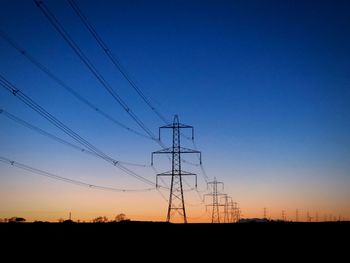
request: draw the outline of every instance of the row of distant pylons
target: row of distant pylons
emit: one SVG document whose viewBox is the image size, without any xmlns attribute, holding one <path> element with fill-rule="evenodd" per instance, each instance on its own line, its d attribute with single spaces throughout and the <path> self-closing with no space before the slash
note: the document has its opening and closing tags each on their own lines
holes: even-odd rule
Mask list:
<svg viewBox="0 0 350 263">
<path fill-rule="evenodd" d="M 302 216 L 302 214 L 300 209 L 296 209 L 295 211 L 295 215 L 291 214 L 291 215 L 288 219 L 287 215 L 286 210 L 282 210 L 281 215 L 281 217 L 276 219 L 276 218 L 273 220 L 282 221 L 307 222 L 324 222 L 337 221 L 341 221 L 346 220 L 340 215 L 335 217 L 332 213 L 328 214 L 326 213 L 321 216 L 322 215 L 319 215 L 318 211 L 312 213 L 307 210 Z M 268 215 L 268 210 L 265 206 L 263 209 L 263 219 L 266 220 L 272 220 L 271 216 Z"/>
<path fill-rule="evenodd" d="M 206 209 L 211 206 L 212 211 L 211 222 L 214 223 L 232 223 L 239 222 L 241 215 L 241 211 L 237 203 L 233 201 L 232 197 L 224 193 L 223 194 L 224 187 L 224 183 L 218 181 L 215 177 L 212 182 L 207 182 L 208 188 L 212 192 L 207 194 L 203 197 L 209 196 L 212 200 L 211 204 L 206 205 Z M 223 209 L 223 214 L 222 212 Z"/>
<path fill-rule="evenodd" d="M 171 154 L 171 158 L 172 170 L 158 174 L 157 175 L 157 180 L 156 184 L 158 187 L 158 177 L 167 176 L 171 178 L 170 192 L 167 216 L 166 222 L 171 222 L 176 216 L 180 216 L 180 220 L 184 223 L 187 223 L 187 219 L 183 187 L 183 176 L 196 176 L 196 174 L 182 170 L 181 165 L 182 154 L 199 154 L 200 158 L 199 159 L 201 165 L 201 152 L 197 150 L 181 147 L 181 129 L 192 129 L 192 141 L 194 138 L 194 131 L 193 126 L 187 125 L 180 123 L 177 115 L 175 115 L 173 123 L 160 127 L 160 129 L 172 129 L 172 140 L 173 144 L 172 147 L 162 149 L 152 153 L 152 166 L 153 164 L 153 154 Z M 225 183 L 217 181 L 215 177 L 212 182 L 207 182 L 207 190 L 212 191 L 209 193 L 204 195 L 204 197 L 211 197 L 211 204 L 207 204 L 205 208 L 212 207 L 211 223 L 232 223 L 240 221 L 241 212 L 236 201 L 235 203 L 232 198 L 223 192 Z M 196 179 L 196 188 L 197 186 L 197 177 Z M 160 138 L 160 130 L 159 132 L 159 140 Z"/>
</svg>

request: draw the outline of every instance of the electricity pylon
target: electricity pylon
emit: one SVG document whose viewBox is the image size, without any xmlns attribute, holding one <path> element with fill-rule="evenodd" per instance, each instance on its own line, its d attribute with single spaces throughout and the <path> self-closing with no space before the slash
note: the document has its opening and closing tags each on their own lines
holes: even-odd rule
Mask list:
<svg viewBox="0 0 350 263">
<path fill-rule="evenodd" d="M 230 212 L 230 219 L 229 221 L 233 223 L 238 222 L 239 220 L 239 210 L 237 202 L 233 202 L 231 197 L 231 201 L 229 202 Z"/>
<path fill-rule="evenodd" d="M 180 142 L 181 129 L 192 129 L 192 141 L 194 138 L 194 130 L 193 126 L 186 125 L 179 123 L 178 115 L 175 115 L 173 123 L 163 126 L 159 128 L 159 141 L 160 139 L 160 133 L 161 129 L 172 129 L 173 135 L 173 140 L 172 147 L 162 149 L 158 151 L 152 152 L 152 159 L 151 163 L 153 166 L 153 154 L 171 154 L 172 170 L 163 173 L 157 174 L 156 179 L 156 185 L 158 188 L 158 176 L 171 176 L 171 182 L 168 209 L 166 222 L 170 222 L 174 214 L 175 213 L 179 214 L 183 220 L 184 223 L 187 223 L 187 219 L 185 205 L 183 190 L 182 176 L 187 176 L 191 175 L 195 176 L 195 187 L 197 187 L 197 179 L 196 174 L 188 172 L 181 170 L 181 154 L 185 154 L 192 153 L 200 154 L 200 165 L 201 163 L 201 152 L 199 151 L 181 147 Z"/>
<path fill-rule="evenodd" d="M 214 178 L 214 181 L 206 183 L 209 190 L 209 186 L 212 185 L 212 192 L 208 194 L 204 195 L 204 197 L 207 196 L 212 196 L 212 204 L 206 206 L 206 207 L 211 206 L 212 208 L 212 223 L 220 223 L 220 218 L 219 207 L 225 205 L 219 204 L 218 196 L 224 196 L 227 194 L 220 193 L 218 190 L 218 185 L 222 185 L 222 191 L 224 187 L 224 183 L 222 182 L 218 182 L 216 178 Z"/>
<path fill-rule="evenodd" d="M 282 221 L 286 221 L 286 215 L 285 210 L 282 210 Z"/>
<path fill-rule="evenodd" d="M 225 195 L 221 197 L 224 199 L 224 205 L 223 203 L 224 209 L 224 223 L 229 223 L 230 221 L 229 209 L 229 205 L 230 203 L 231 201 L 232 203 L 232 198 L 226 194 Z M 230 202 L 229 201 L 230 199 Z"/>
<path fill-rule="evenodd" d="M 236 209 L 236 222 L 240 222 L 241 216 L 242 215 L 241 210 L 238 206 Z"/>
<path fill-rule="evenodd" d="M 312 218 L 309 213 L 309 211 L 307 211 L 307 216 L 306 214 L 307 220 L 307 222 L 312 222 Z"/>
<path fill-rule="evenodd" d="M 237 203 L 235 201 L 234 203 L 231 197 L 231 201 L 229 203 L 229 221 L 231 222 L 235 222 L 235 208 Z"/>
</svg>

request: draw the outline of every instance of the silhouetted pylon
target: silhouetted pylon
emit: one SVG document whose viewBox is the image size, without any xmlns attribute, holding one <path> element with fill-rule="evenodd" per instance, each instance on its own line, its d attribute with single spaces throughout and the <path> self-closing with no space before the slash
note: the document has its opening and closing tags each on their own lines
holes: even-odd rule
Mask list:
<svg viewBox="0 0 350 263">
<path fill-rule="evenodd" d="M 307 212 L 307 216 L 306 214 L 307 220 L 307 222 L 311 222 L 312 221 L 312 217 L 310 215 L 308 210 Z"/>
<path fill-rule="evenodd" d="M 214 181 L 210 182 L 207 183 L 208 190 L 211 186 L 211 193 L 204 195 L 204 197 L 207 196 L 211 196 L 212 198 L 212 204 L 206 206 L 206 207 L 211 206 L 212 208 L 212 223 L 220 223 L 220 212 L 219 207 L 225 205 L 219 204 L 219 196 L 224 196 L 227 194 L 220 193 L 218 190 L 218 185 L 221 185 L 222 187 L 221 191 L 222 190 L 224 189 L 224 183 L 222 182 L 218 182 L 216 178 L 214 178 Z"/>
<path fill-rule="evenodd" d="M 163 126 L 159 128 L 159 141 L 160 139 L 160 133 L 161 129 L 172 129 L 173 132 L 172 147 L 166 148 L 152 153 L 152 159 L 151 163 L 153 166 L 153 154 L 171 154 L 172 158 L 172 167 L 171 171 L 165 172 L 157 175 L 156 180 L 156 185 L 158 188 L 158 176 L 171 176 L 171 182 L 168 209 L 166 222 L 170 222 L 175 213 L 179 214 L 184 223 L 187 223 L 187 219 L 185 205 L 183 190 L 182 176 L 187 176 L 192 175 L 197 176 L 194 173 L 186 172 L 181 169 L 181 154 L 187 153 L 195 153 L 200 154 L 200 164 L 201 162 L 201 152 L 199 151 L 181 147 L 180 142 L 181 129 L 192 129 L 192 139 L 194 139 L 194 131 L 193 126 L 186 125 L 179 123 L 178 115 L 175 115 L 173 123 L 168 125 Z M 195 185 L 197 188 L 197 177 L 195 177 Z"/>
<path fill-rule="evenodd" d="M 229 210 L 230 208 L 229 215 L 229 222 L 232 222 L 233 223 L 238 221 L 238 211 L 237 211 L 238 209 L 237 202 L 233 202 L 231 197 L 231 201 L 229 203 Z"/>
<path fill-rule="evenodd" d="M 230 203 L 229 200 L 232 202 L 232 198 L 230 197 L 226 194 L 227 195 L 222 196 L 222 197 L 224 200 L 223 207 L 224 205 L 224 221 L 222 222 L 227 223 L 231 222 L 230 221 L 229 206 Z"/>
<path fill-rule="evenodd" d="M 282 221 L 286 221 L 286 217 L 285 210 L 282 210 Z"/>
</svg>

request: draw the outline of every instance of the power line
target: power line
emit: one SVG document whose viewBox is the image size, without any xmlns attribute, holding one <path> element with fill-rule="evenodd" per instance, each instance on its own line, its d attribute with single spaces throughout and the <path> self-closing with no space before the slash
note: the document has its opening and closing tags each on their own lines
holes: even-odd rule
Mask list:
<svg viewBox="0 0 350 263">
<path fill-rule="evenodd" d="M 81 95 L 76 91 L 65 83 L 64 81 L 59 78 L 46 67 L 35 59 L 35 58 L 17 44 L 10 38 L 9 38 L 7 34 L 0 30 L 0 36 L 22 55 L 28 59 L 31 63 L 37 67 L 46 74 L 59 85 L 65 89 L 69 92 L 76 98 L 89 107 L 106 118 L 112 122 L 133 133 L 142 137 L 153 140 L 150 136 L 147 136 L 121 123 L 105 112 L 100 109 L 91 102 Z M 150 165 L 144 164 L 137 164 L 129 162 L 119 161 L 120 163 L 131 166 L 147 167 Z M 62 140 L 56 137 L 55 140 L 62 142 Z M 80 150 L 90 153 L 84 149 Z M 161 144 L 163 147 L 165 145 Z M 48 136 L 51 137 L 53 136 Z"/>
<path fill-rule="evenodd" d="M 55 126 L 61 130 L 69 136 L 92 152 L 97 156 L 103 159 L 114 166 L 118 167 L 119 169 L 141 181 L 147 184 L 154 186 L 155 184 L 151 181 L 144 177 L 125 167 L 116 160 L 109 156 L 93 145 L 69 128 L 39 105 L 26 95 L 18 89 L 1 75 L 0 76 L 0 85 L 15 96 L 15 97 L 19 99 L 24 103 L 42 116 Z"/>
<path fill-rule="evenodd" d="M 129 165 L 140 166 L 144 166 L 137 164 L 119 161 L 115 160 L 109 156 L 105 154 L 97 148 L 86 141 L 73 131 L 66 126 L 43 108 L 36 103 L 30 98 L 8 81 L 0 74 L 0 84 L 3 88 L 12 93 L 15 97 L 19 99 L 28 106 L 34 110 L 54 125 L 76 141 L 84 146 L 89 149 L 82 148 L 76 145 L 62 139 L 39 128 L 11 114 L 4 110 L 0 109 L 0 113 L 12 120 L 17 122 L 22 125 L 37 132 L 54 140 L 61 143 L 74 148 L 80 151 L 91 154 L 94 156 L 101 158 L 117 167 L 118 168 L 128 174 L 143 182 L 153 186 L 155 185 L 153 182 L 137 174 L 133 171 L 123 166 L 122 164 Z M 168 201 L 161 192 L 159 188 L 157 191 L 167 203 Z M 166 186 L 161 186 L 159 185 L 156 187 L 164 189 L 170 189 Z M 201 199 L 200 192 L 196 191 Z M 194 190 L 194 188 L 187 190 L 190 191 Z M 97 185 L 93 187 L 98 188 Z M 185 149 L 187 153 L 188 149 Z"/>
<path fill-rule="evenodd" d="M 120 122 L 110 115 L 104 111 L 99 108 L 90 101 L 81 95 L 74 89 L 70 87 L 70 86 L 57 76 L 45 66 L 37 60 L 29 53 L 12 40 L 7 34 L 0 30 L 0 36 L 9 44 L 32 63 L 35 66 L 47 75 L 61 87 L 68 91 L 72 95 L 77 99 L 89 107 L 96 112 L 115 124 L 119 126 L 128 131 L 140 136 L 150 139 L 153 139 L 149 136 L 147 136 L 131 128 Z"/>
<path fill-rule="evenodd" d="M 79 47 L 73 40 L 64 28 L 53 14 L 47 7 L 42 0 L 34 0 L 36 4 L 56 30 L 64 39 L 77 55 L 81 60 L 88 68 L 92 74 L 96 77 L 99 82 L 118 103 L 129 115 L 149 136 L 163 148 L 167 148 L 160 140 L 160 138 L 157 139 L 154 135 L 138 117 L 133 112 L 129 106 L 124 101 L 119 95 L 110 85 L 96 68 L 92 62 L 88 58 Z"/>
<path fill-rule="evenodd" d="M 0 114 L 17 123 L 38 133 L 51 139 L 56 141 L 57 142 L 82 152 L 92 155 L 97 156 L 95 153 L 88 150 L 72 143 L 42 129 L 29 123 L 26 121 L 14 115 L 3 109 L 0 109 Z M 146 164 L 133 163 L 131 162 L 119 161 L 119 163 L 129 166 L 146 167 L 150 167 L 150 165 Z"/>
<path fill-rule="evenodd" d="M 90 71 L 97 79 L 108 92 L 142 129 L 155 141 L 163 148 L 167 147 L 159 140 L 161 139 L 156 139 L 154 135 L 146 126 L 137 116 L 119 95 L 110 85 L 79 47 L 73 40 L 51 11 L 47 7 L 42 0 L 34 0 L 36 4 L 56 30 L 60 34 L 81 60 L 88 68 Z M 134 86 L 139 93 L 139 95 L 144 93 L 135 85 Z M 151 105 L 147 98 L 144 96 L 143 98 L 147 101 L 149 106 Z M 156 112 L 161 116 L 159 112 L 152 106 L 155 112 Z M 115 60 L 116 65 L 117 64 L 118 60 Z M 129 77 L 130 83 L 135 83 L 131 81 Z M 108 50 L 108 54 L 112 55 L 111 54 Z M 162 119 L 166 122 L 165 118 Z"/>
<path fill-rule="evenodd" d="M 35 0 L 35 2 L 54 27 L 61 35 L 73 50 L 98 80 L 103 86 L 122 107 L 147 134 L 154 140 L 164 148 L 165 147 L 163 143 L 155 138 L 153 134 L 135 114 L 131 110 L 128 106 L 122 99 L 113 89 L 100 73 L 98 72 L 96 68 L 79 47 L 72 39 L 62 26 L 54 15 L 50 11 L 45 5 L 42 1 Z M 112 161 L 115 166 L 117 163 L 120 165 L 118 161 L 113 161 L 113 159 L 106 155 L 100 153 L 99 151 L 98 156 L 110 162 Z M 70 88 L 71 93 L 82 100 L 83 102 L 96 110 L 96 107 L 87 101 L 78 94 L 73 92 Z M 61 81 L 55 76 L 48 71 L 46 73 L 61 84 L 66 84 Z M 45 71 L 44 67 L 39 63 L 35 65 Z M 12 93 L 16 96 L 17 91 Z M 24 55 L 27 54 L 24 52 L 20 52 Z M 38 107 L 34 110 L 38 111 Z M 29 105 L 28 100 L 26 105 Z M 125 167 L 119 167 L 122 169 Z"/>
<path fill-rule="evenodd" d="M 136 84 L 129 75 L 128 73 L 119 60 L 112 52 L 108 46 L 98 33 L 94 27 L 83 13 L 80 8 L 74 0 L 67 0 L 73 9 L 84 25 L 92 35 L 98 44 L 113 64 L 125 78 L 132 87 L 137 93 L 144 101 L 166 125 L 170 122 L 166 120 L 166 119 L 155 107 Z M 196 166 L 200 165 L 185 160 L 183 159 L 182 161 L 191 165 Z M 191 138 L 182 133 L 180 135 L 189 140 L 193 140 L 193 137 Z"/>
<path fill-rule="evenodd" d="M 20 163 L 1 156 L 0 157 L 0 161 L 30 172 L 36 174 L 51 178 L 57 180 L 76 185 L 78 186 L 87 187 L 91 189 L 95 189 L 108 191 L 121 192 L 144 192 L 148 191 L 155 190 L 155 188 L 137 189 L 125 189 L 103 186 L 87 183 L 82 181 L 59 176 L 55 174 L 39 169 Z"/>
<path fill-rule="evenodd" d="M 84 63 L 107 90 L 117 101 L 124 109 L 151 138 L 152 139 L 159 143 L 162 143 L 155 138 L 152 133 L 143 123 L 131 110 L 128 106 L 122 99 L 111 87 L 103 77 L 96 69 L 77 45 L 73 42 L 67 33 L 50 11 L 45 7 L 40 6 L 44 5 L 42 1 L 36 0 L 35 2 L 47 17 L 49 20 L 73 49 Z M 136 174 L 130 170 L 122 166 L 121 163 L 127 164 L 125 162 L 117 161 L 104 153 L 64 125 L 47 112 L 19 90 L 17 88 L 10 90 L 6 86 L 6 81 L 3 77 L 1 85 L 11 92 L 15 96 L 34 110 L 40 114 L 75 140 L 89 149 L 93 153 L 97 156 L 111 163 L 127 173 L 141 180 L 144 179 L 150 183 L 151 181 Z M 73 95 L 95 110 L 103 115 L 103 113 L 96 107 L 79 94 L 75 92 L 71 89 Z M 36 66 L 40 68 L 50 76 L 51 75 L 56 82 L 62 86 L 61 84 L 65 84 L 43 66 L 39 62 Z M 26 52 L 22 50 L 22 53 L 19 49 L 22 55 L 26 56 Z M 32 58 L 29 54 L 28 59 Z M 136 165 L 130 163 L 128 165 Z M 68 42 L 70 38 L 71 42 Z M 78 49 L 74 49 L 75 46 Z M 60 29 L 64 31 L 59 31 Z M 104 116 L 108 118 L 105 114 Z M 125 128 L 129 130 L 128 127 Z M 69 39 L 65 38 L 69 37 Z M 65 85 L 69 88 L 69 86 Z"/>
<path fill-rule="evenodd" d="M 127 104 L 111 86 L 88 58 L 70 36 L 51 11 L 47 7 L 42 0 L 34 0 L 38 7 L 53 26 L 56 30 L 64 39 L 73 50 L 76 54 L 87 67 L 100 83 L 106 90 L 114 99 L 127 113 L 153 140 L 157 141 L 154 135 L 137 116 L 131 109 Z"/>
<path fill-rule="evenodd" d="M 197 156 L 200 161 L 199 165 L 201 170 L 201 174 L 206 183 L 208 183 L 210 179 L 209 178 L 204 167 L 201 156 L 197 155 Z M 194 140 L 192 140 L 193 145 L 195 150 L 198 150 L 198 148 Z"/>
<path fill-rule="evenodd" d="M 156 115 L 166 124 L 169 122 L 166 119 L 155 107 L 131 78 L 126 70 L 120 62 L 112 52 L 111 50 L 103 40 L 94 27 L 83 13 L 77 4 L 74 0 L 67 0 L 72 8 L 80 19 L 84 25 L 92 35 L 95 40 L 96 40 L 98 44 L 113 64 L 124 77 L 131 86 Z"/>
</svg>

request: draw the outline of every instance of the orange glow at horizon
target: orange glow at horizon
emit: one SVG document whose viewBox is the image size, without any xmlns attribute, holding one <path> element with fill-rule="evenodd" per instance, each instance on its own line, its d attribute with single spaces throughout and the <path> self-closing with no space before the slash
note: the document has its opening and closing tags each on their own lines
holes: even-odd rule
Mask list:
<svg viewBox="0 0 350 263">
<path fill-rule="evenodd" d="M 74 191 L 59 189 L 53 192 L 49 185 L 47 190 L 39 189 L 35 189 L 27 190 L 12 196 L 7 193 L 2 193 L 0 204 L 0 218 L 9 218 L 14 216 L 23 217 L 28 221 L 43 221 L 56 222 L 60 219 L 67 220 L 71 211 L 73 221 L 89 222 L 93 219 L 99 216 L 106 216 L 109 220 L 113 220 L 117 214 L 124 213 L 128 219 L 136 221 L 165 221 L 168 204 L 158 196 L 155 192 L 138 194 L 121 194 L 98 191 L 94 191 L 73 187 Z M 297 208 L 299 213 L 299 221 L 307 221 L 306 215 L 307 211 L 311 217 L 316 221 L 316 212 L 318 215 L 318 220 L 341 218 L 343 220 L 350 218 L 350 209 L 345 204 L 325 204 L 314 202 L 294 202 L 290 200 L 281 200 L 268 203 L 255 197 L 249 196 L 239 202 L 240 207 L 242 211 L 242 218 L 263 218 L 263 208 L 267 207 L 267 217 L 276 220 L 281 219 L 282 210 L 285 210 L 287 220 L 295 221 Z M 204 206 L 193 206 L 189 199 L 186 210 L 189 223 L 211 222 L 211 211 L 209 206 L 207 212 Z M 223 219 L 223 209 L 221 209 L 221 219 Z M 207 204 L 211 204 L 208 199 Z M 52 193 L 49 197 L 48 192 Z"/>
</svg>

